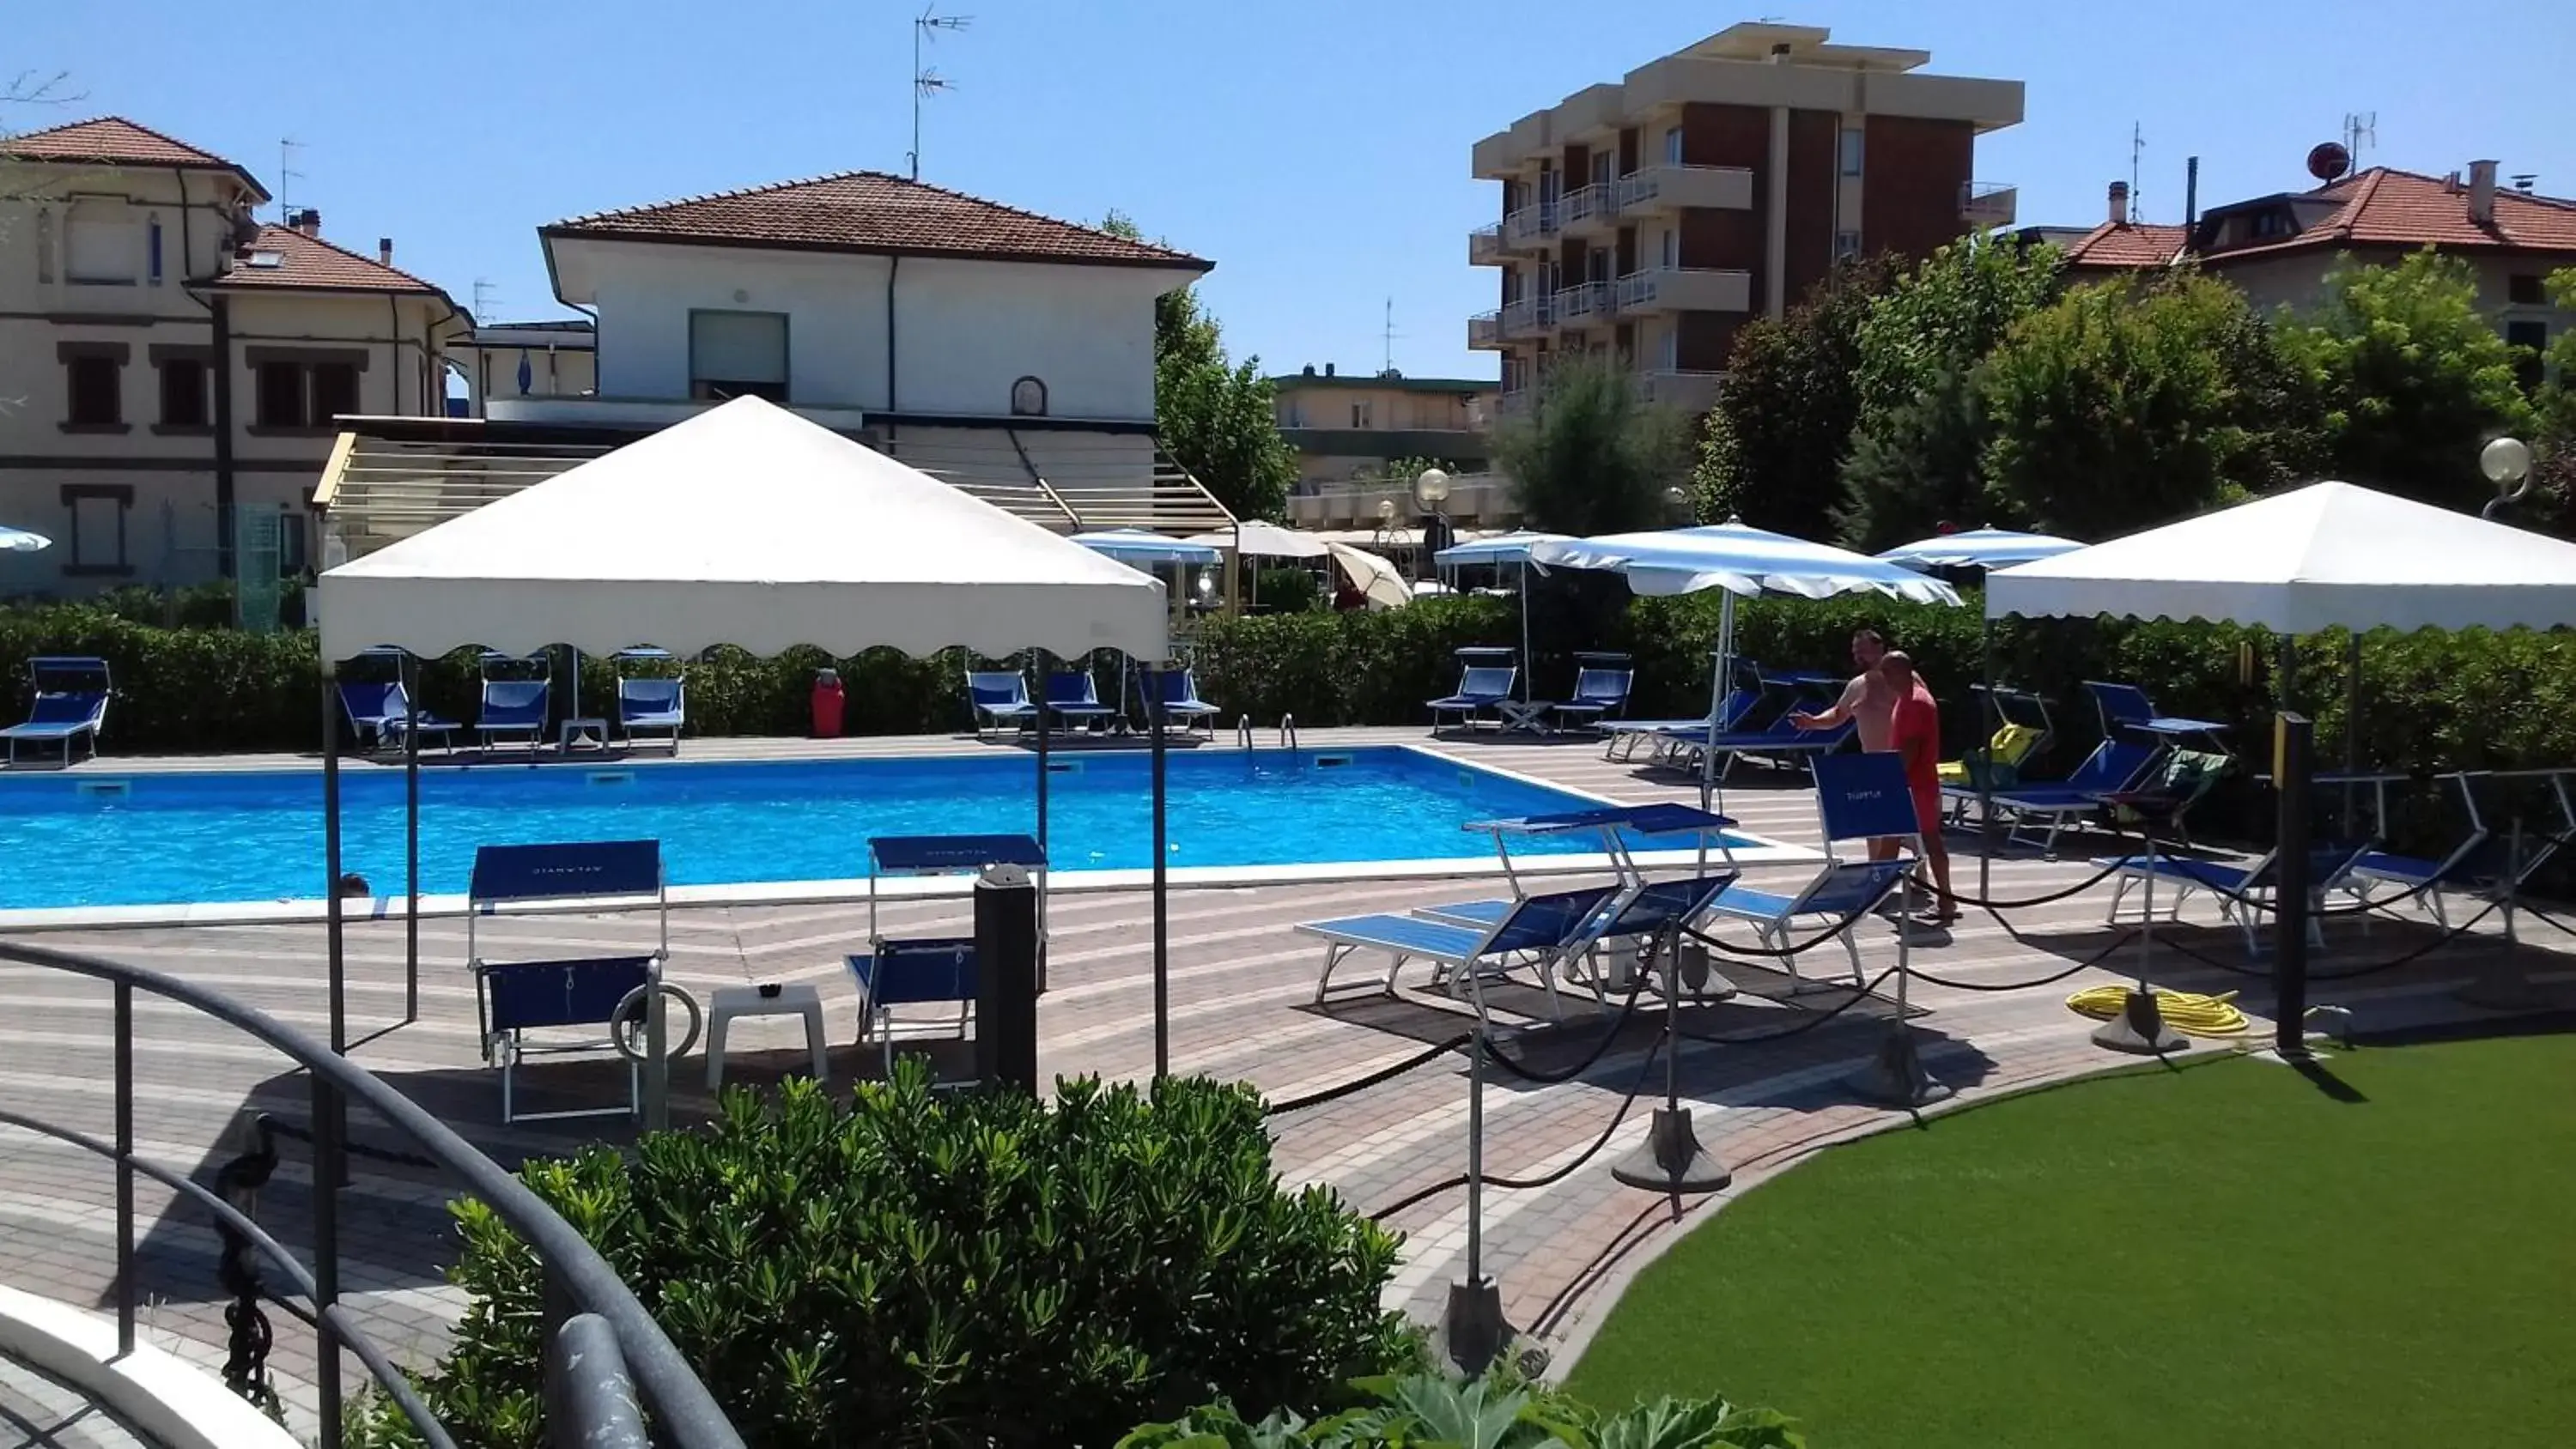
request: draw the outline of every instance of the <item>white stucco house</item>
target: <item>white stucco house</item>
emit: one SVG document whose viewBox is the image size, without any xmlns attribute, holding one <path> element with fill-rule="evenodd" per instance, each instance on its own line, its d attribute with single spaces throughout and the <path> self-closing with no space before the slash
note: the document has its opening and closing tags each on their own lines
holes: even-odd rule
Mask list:
<svg viewBox="0 0 2576 1449">
<path fill-rule="evenodd" d="M 1155 437 L 1154 318 L 1156 299 L 1193 282 L 1212 265 L 1194 256 L 894 176 L 855 171 L 572 218 L 539 229 L 555 296 L 586 323 L 485 326 L 460 347 L 470 417 L 449 421 L 359 420 L 319 491 L 338 551 L 354 554 L 516 486 L 547 457 L 563 466 L 743 393 L 762 396 L 1061 530 L 1135 525 L 1195 532 L 1228 521 L 1201 487 L 1160 451 Z M 568 357 L 575 376 L 596 379 L 586 391 L 564 385 Z M 531 338 L 550 346 L 544 378 Z"/>
<path fill-rule="evenodd" d="M 51 549 L 0 555 L 0 594 L 80 594 L 125 584 L 185 584 L 238 575 L 236 520 L 275 524 L 277 549 L 256 565 L 292 575 L 309 561 L 308 498 L 348 415 L 418 416 L 443 410 L 446 348 L 471 322 L 439 287 L 394 267 L 390 239 L 363 254 L 324 239 L 319 212 L 299 210 L 282 225 L 254 219 L 270 194 L 244 167 L 122 117 L 99 117 L 0 140 L 0 522 L 52 538 Z"/>
</svg>

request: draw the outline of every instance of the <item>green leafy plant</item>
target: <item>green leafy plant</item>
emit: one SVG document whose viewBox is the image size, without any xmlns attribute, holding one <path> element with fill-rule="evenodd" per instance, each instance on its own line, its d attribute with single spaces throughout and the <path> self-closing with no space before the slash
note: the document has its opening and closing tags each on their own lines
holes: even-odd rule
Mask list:
<svg viewBox="0 0 2576 1449">
<path fill-rule="evenodd" d="M 1725 382 L 1704 425 L 1695 475 L 1697 516 L 1708 523 L 1737 517 L 1747 524 L 1808 539 L 1827 538 L 1858 411 L 1859 330 L 1874 302 L 1892 286 L 1900 271 L 1892 255 L 1844 264 L 1779 321 L 1757 318 L 1739 329 L 1727 361 Z"/>
<path fill-rule="evenodd" d="M 1283 1412 L 1249 1423 L 1223 1401 L 1173 1421 L 1140 1427 L 1120 1442 L 1120 1449 L 1799 1449 L 1805 1443 L 1791 1419 L 1770 1410 L 1735 1406 L 1720 1398 L 1680 1400 L 1669 1397 L 1614 1411 L 1599 1411 L 1565 1394 L 1498 1370 L 1478 1379 L 1455 1379 L 1427 1373 L 1365 1380 L 1359 1385 L 1372 1403 L 1315 1421 Z"/>
<path fill-rule="evenodd" d="M 1601 359 L 1570 357 L 1554 365 L 1541 382 L 1529 417 L 1506 424 L 1494 444 L 1496 466 L 1511 478 L 1516 500 L 1528 528 L 1580 535 L 1653 527 L 1670 519 L 1664 491 L 1680 482 L 1688 469 L 1689 421 L 1676 410 L 1640 400 L 1629 376 Z"/>
<path fill-rule="evenodd" d="M 1278 1184 L 1258 1098 L 1248 1087 L 1182 1079 L 1151 1090 L 1068 1081 L 1050 1106 L 1014 1093 L 934 1094 L 916 1067 L 839 1103 L 802 1081 L 767 1097 L 731 1092 L 711 1128 L 646 1136 L 629 1159 L 605 1147 L 522 1169 L 531 1187 L 594 1243 L 662 1324 L 756 1449 L 935 1442 L 1003 1446 L 1109 1444 L 1135 1422 L 1217 1397 L 1272 1410 L 1326 1411 L 1348 1401 L 1348 1381 L 1419 1362 L 1415 1333 L 1378 1303 L 1395 1265 L 1396 1241 L 1322 1187 L 1288 1192 Z M 535 1449 L 542 1441 L 539 1266 L 529 1248 L 487 1209 L 469 1200 L 455 1208 L 464 1248 L 451 1278 L 472 1295 L 452 1350 L 420 1383 L 424 1398 L 462 1441 L 491 1449 Z M 370 1416 L 366 1443 L 409 1443 L 397 1415 Z"/>
</svg>

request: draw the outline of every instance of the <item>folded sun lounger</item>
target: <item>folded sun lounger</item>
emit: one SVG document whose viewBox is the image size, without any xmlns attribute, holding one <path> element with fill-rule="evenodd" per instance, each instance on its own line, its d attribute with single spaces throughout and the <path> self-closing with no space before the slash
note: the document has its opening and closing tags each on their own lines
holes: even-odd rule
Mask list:
<svg viewBox="0 0 2576 1449">
<path fill-rule="evenodd" d="M 1399 971 L 1407 961 L 1422 960 L 1439 968 L 1452 993 L 1469 1002 L 1480 1019 L 1488 1016 L 1480 985 L 1523 959 L 1536 967 L 1553 1015 L 1560 1010 L 1554 980 L 1556 969 L 1569 957 L 1589 947 L 1611 923 L 1614 901 L 1623 906 L 1633 891 L 1622 886 L 1599 886 L 1525 897 L 1491 927 L 1464 926 L 1401 915 L 1379 914 L 1298 924 L 1295 931 L 1324 939 L 1327 952 L 1314 999 L 1320 1006 L 1334 995 L 1333 972 L 1351 953 L 1362 950 L 1386 952 L 1391 962 L 1384 978 L 1344 985 L 1340 991 L 1393 995 Z"/>
</svg>

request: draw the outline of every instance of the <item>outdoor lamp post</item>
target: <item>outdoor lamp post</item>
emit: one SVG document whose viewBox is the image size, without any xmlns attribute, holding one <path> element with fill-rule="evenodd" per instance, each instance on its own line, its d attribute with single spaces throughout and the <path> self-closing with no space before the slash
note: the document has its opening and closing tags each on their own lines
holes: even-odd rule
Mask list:
<svg viewBox="0 0 2576 1449">
<path fill-rule="evenodd" d="M 2530 448 L 2518 439 L 2505 435 L 2489 441 L 2481 450 L 2479 462 L 2484 476 L 2498 487 L 2498 496 L 2483 507 L 2481 517 L 2492 521 L 2505 505 L 2520 500 L 2528 493 L 2532 459 Z"/>
<path fill-rule="evenodd" d="M 1451 480 L 1449 474 L 1439 467 L 1425 468 L 1413 482 L 1413 495 L 1420 509 L 1429 514 L 1438 522 L 1441 537 L 1435 540 L 1428 529 L 1422 541 L 1421 562 L 1423 576 L 1428 577 L 1433 573 L 1432 556 L 1449 541 L 1444 506 L 1450 492 Z"/>
</svg>

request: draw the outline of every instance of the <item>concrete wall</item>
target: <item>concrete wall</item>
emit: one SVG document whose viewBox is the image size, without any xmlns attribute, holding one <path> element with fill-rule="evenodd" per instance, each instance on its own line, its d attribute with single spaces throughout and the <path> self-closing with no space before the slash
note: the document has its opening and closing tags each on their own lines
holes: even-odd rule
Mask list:
<svg viewBox="0 0 2576 1449">
<path fill-rule="evenodd" d="M 1049 417 L 1145 421 L 1153 417 L 1153 299 L 1194 279 L 1181 270 L 942 259 L 789 252 L 557 238 L 552 243 L 572 301 L 595 302 L 599 312 L 598 393 L 605 398 L 684 399 L 690 390 L 689 314 L 696 309 L 785 313 L 788 319 L 790 402 L 922 414 L 1008 416 L 1015 382 L 1028 376 L 1045 383 Z M 894 386 L 889 393 L 887 365 L 888 277 L 893 280 Z"/>
</svg>

